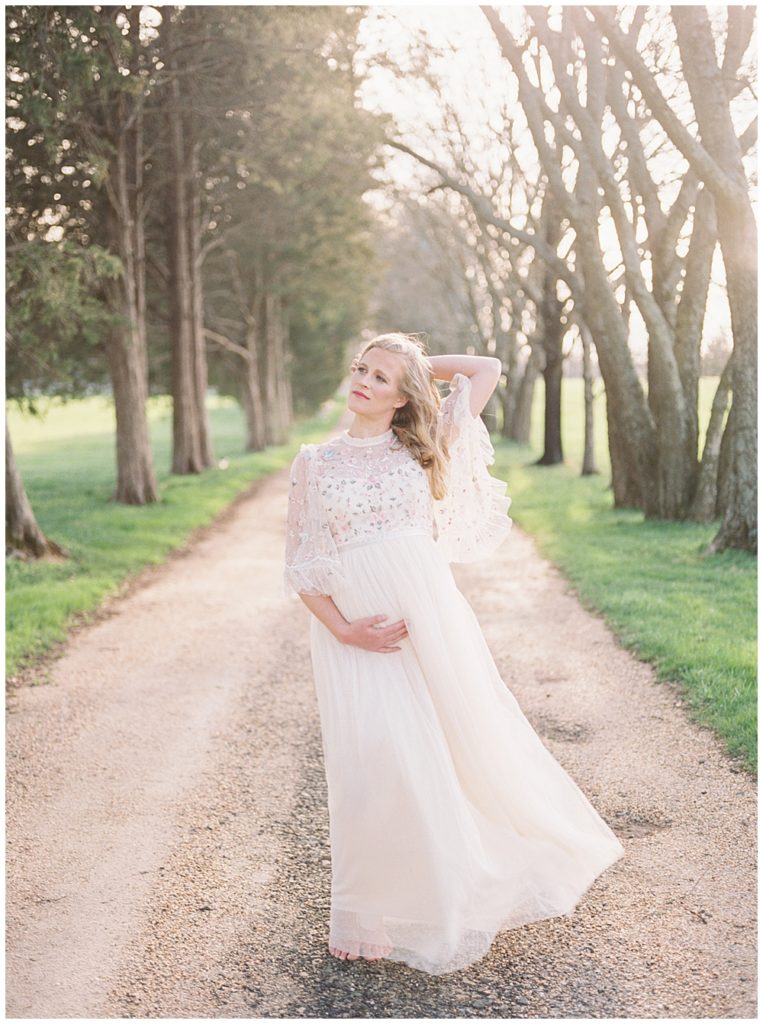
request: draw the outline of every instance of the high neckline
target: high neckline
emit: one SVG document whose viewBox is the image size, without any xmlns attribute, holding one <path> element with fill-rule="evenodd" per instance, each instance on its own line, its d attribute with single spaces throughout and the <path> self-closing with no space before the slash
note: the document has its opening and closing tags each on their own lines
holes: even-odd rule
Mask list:
<svg viewBox="0 0 763 1024">
<path fill-rule="evenodd" d="M 342 440 L 349 444 L 359 446 L 365 446 L 379 444 L 392 440 L 394 436 L 394 431 L 391 427 L 382 434 L 365 437 L 355 437 L 349 434 L 346 428 L 340 436 Z"/>
</svg>

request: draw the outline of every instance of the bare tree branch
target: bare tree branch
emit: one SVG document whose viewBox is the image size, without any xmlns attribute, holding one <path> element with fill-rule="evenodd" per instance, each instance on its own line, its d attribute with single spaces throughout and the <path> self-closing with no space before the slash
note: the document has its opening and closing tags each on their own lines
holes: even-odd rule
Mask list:
<svg viewBox="0 0 763 1024">
<path fill-rule="evenodd" d="M 225 336 L 218 332 L 205 327 L 204 334 L 206 338 L 223 348 L 234 353 L 249 362 L 253 359 L 252 354 L 244 347 L 235 343 Z"/>
<path fill-rule="evenodd" d="M 685 156 L 701 179 L 722 199 L 732 202 L 738 202 L 746 192 L 738 182 L 723 170 L 702 145 L 688 130 L 676 115 L 663 95 L 653 74 L 646 66 L 633 40 L 624 34 L 617 24 L 611 8 L 590 6 L 586 8 L 605 34 L 612 48 L 627 67 L 650 109 L 678 150 Z"/>
<path fill-rule="evenodd" d="M 413 157 L 419 162 L 440 174 L 445 185 L 464 196 L 469 200 L 479 217 L 486 223 L 492 224 L 508 235 L 533 248 L 567 285 L 573 295 L 579 297 L 581 293 L 581 285 L 577 276 L 571 269 L 541 238 L 517 228 L 508 221 L 496 215 L 493 210 L 490 201 L 453 176 L 438 164 L 428 159 L 403 143 L 389 138 L 387 144 Z"/>
</svg>

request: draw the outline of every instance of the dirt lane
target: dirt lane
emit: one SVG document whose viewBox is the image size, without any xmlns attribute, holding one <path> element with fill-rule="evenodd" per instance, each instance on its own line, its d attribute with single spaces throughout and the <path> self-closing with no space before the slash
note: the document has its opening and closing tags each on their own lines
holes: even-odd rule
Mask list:
<svg viewBox="0 0 763 1024">
<path fill-rule="evenodd" d="M 622 838 L 627 855 L 596 882 L 574 915 L 500 935 L 488 957 L 467 971 L 434 979 L 392 963 L 338 963 L 326 950 L 330 868 L 322 750 L 309 659 L 307 609 L 281 598 L 280 582 L 287 476 L 285 469 L 262 485 L 180 557 L 146 574 L 144 583 L 114 606 L 114 615 L 78 634 L 50 671 L 50 683 L 16 692 L 7 713 L 7 1015 L 14 1017 L 567 1017 L 751 1017 L 755 1016 L 755 786 L 725 756 L 711 733 L 688 722 L 671 687 L 654 682 L 650 669 L 619 649 L 599 618 L 583 610 L 566 585 L 517 526 L 493 563 L 456 567 L 456 578 L 477 614 L 503 676 L 544 741 Z"/>
</svg>

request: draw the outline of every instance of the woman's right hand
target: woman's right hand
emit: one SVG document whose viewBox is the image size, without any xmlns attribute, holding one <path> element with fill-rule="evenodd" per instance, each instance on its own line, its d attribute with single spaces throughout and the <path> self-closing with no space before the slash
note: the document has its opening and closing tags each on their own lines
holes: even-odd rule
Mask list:
<svg viewBox="0 0 763 1024">
<path fill-rule="evenodd" d="M 391 653 L 401 649 L 396 643 L 408 635 L 404 619 L 385 627 L 377 624 L 389 617 L 382 614 L 359 619 L 349 622 L 339 637 L 342 642 L 368 650 L 381 653 Z"/>
</svg>

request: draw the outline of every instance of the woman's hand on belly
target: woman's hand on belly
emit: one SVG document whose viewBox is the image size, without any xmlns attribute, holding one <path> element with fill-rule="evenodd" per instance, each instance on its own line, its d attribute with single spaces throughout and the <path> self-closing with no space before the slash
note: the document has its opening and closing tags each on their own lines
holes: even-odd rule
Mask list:
<svg viewBox="0 0 763 1024">
<path fill-rule="evenodd" d="M 341 642 L 367 650 L 380 653 L 392 653 L 402 649 L 394 644 L 408 635 L 404 619 L 385 627 L 377 624 L 383 620 L 388 619 L 387 615 L 381 614 L 362 618 L 347 623 L 336 635 Z"/>
</svg>

